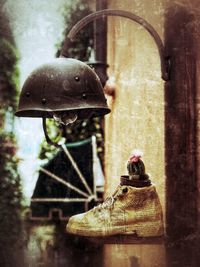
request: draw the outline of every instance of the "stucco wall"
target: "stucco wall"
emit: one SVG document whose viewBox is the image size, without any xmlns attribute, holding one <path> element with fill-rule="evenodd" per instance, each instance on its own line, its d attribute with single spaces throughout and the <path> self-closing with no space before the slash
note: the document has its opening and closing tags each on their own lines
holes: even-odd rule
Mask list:
<svg viewBox="0 0 200 267">
<path fill-rule="evenodd" d="M 151 174 L 152 180 L 156 185 L 164 211 L 166 210 L 167 225 L 167 235 L 172 236 L 181 236 L 193 232 L 197 225 L 197 218 L 200 213 L 199 196 L 200 187 L 199 178 L 199 114 L 199 53 L 200 40 L 199 25 L 200 17 L 199 13 L 200 7 L 198 0 L 160 0 L 148 1 L 126 0 L 122 2 L 118 0 L 108 0 L 108 8 L 128 10 L 148 21 L 160 35 L 171 58 L 171 77 L 169 82 L 165 83 L 161 78 L 160 63 L 158 51 L 153 39 L 142 27 L 124 18 L 114 17 L 108 19 L 108 51 L 109 75 L 116 77 L 116 98 L 108 97 L 112 113 L 106 117 L 105 126 L 105 138 L 106 158 L 105 162 L 106 180 L 106 193 L 110 194 L 119 182 L 119 176 L 126 173 L 126 162 L 132 149 L 138 148 L 144 151 L 143 159 L 145 163 L 147 172 Z"/>
<path fill-rule="evenodd" d="M 127 174 L 126 163 L 132 150 L 137 148 L 143 151 L 144 154 L 143 159 L 146 166 L 146 170 L 151 176 L 153 183 L 155 183 L 164 209 L 165 189 L 164 144 L 164 83 L 161 78 L 160 61 L 159 55 L 156 44 L 151 36 L 143 27 L 128 19 L 119 17 L 109 17 L 108 22 L 108 53 L 109 75 L 116 77 L 116 94 L 115 98 L 109 97 L 108 101 L 112 110 L 111 114 L 105 117 L 105 161 L 106 183 L 106 194 L 110 194 L 119 183 L 120 175 Z M 130 11 L 148 21 L 156 30 L 162 38 L 163 32 L 163 17 L 164 9 L 161 0 L 151 1 L 130 1 L 108 0 L 108 8 L 119 9 Z"/>
</svg>

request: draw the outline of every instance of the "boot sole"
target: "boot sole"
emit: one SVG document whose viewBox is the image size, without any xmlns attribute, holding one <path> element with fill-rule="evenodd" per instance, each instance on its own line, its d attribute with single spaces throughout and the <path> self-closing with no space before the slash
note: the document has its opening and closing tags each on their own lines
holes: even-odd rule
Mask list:
<svg viewBox="0 0 200 267">
<path fill-rule="evenodd" d="M 132 225 L 118 226 L 106 227 L 105 231 L 103 228 L 88 228 L 86 229 L 74 228 L 67 225 L 66 229 L 68 233 L 82 236 L 93 237 L 102 237 L 116 235 L 120 234 L 127 235 L 133 235 L 139 237 L 156 237 L 163 236 L 164 232 L 163 226 L 162 222 L 144 222 Z"/>
</svg>

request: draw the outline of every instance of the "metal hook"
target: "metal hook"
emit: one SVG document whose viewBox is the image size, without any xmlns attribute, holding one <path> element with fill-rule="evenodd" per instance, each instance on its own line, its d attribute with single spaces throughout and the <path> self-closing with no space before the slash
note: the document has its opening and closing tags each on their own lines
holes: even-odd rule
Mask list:
<svg viewBox="0 0 200 267">
<path fill-rule="evenodd" d="M 63 47 L 61 53 L 61 57 L 67 57 L 67 51 L 70 44 L 73 40 L 76 34 L 84 27 L 91 22 L 97 19 L 103 18 L 109 16 L 119 16 L 131 19 L 131 20 L 136 22 L 144 27 L 151 35 L 156 43 L 159 53 L 161 65 L 162 79 L 166 81 L 169 80 L 170 68 L 170 58 L 166 53 L 164 47 L 164 46 L 160 37 L 154 28 L 147 21 L 140 17 L 130 12 L 122 10 L 109 9 L 105 9 L 105 10 L 98 11 L 91 14 L 85 17 L 75 24 L 70 31 L 64 42 Z"/>
</svg>

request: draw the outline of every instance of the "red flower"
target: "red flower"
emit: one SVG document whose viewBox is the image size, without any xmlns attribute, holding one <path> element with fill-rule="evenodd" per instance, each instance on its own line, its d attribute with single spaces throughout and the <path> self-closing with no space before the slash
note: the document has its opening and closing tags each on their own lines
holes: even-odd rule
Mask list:
<svg viewBox="0 0 200 267">
<path fill-rule="evenodd" d="M 141 158 L 143 153 L 139 150 L 134 150 L 131 155 L 129 160 L 132 162 L 138 162 L 140 158 Z"/>
<path fill-rule="evenodd" d="M 142 156 L 137 156 L 133 155 L 130 157 L 130 161 L 133 162 L 138 162 L 141 157 Z"/>
</svg>

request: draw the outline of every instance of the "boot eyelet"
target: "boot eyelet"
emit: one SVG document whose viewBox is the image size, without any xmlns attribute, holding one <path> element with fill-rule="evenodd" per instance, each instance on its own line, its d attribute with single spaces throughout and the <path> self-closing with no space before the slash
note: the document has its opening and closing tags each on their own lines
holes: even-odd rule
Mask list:
<svg viewBox="0 0 200 267">
<path fill-rule="evenodd" d="M 128 188 L 126 187 L 122 189 L 123 194 L 124 193 L 127 193 L 128 192 Z"/>
</svg>

